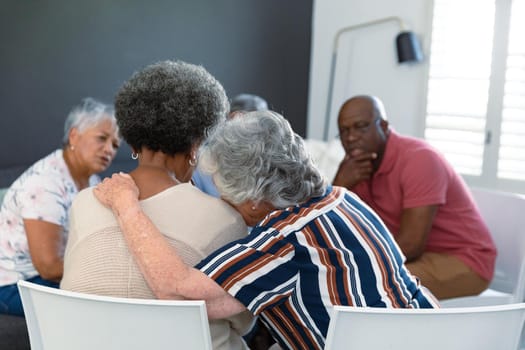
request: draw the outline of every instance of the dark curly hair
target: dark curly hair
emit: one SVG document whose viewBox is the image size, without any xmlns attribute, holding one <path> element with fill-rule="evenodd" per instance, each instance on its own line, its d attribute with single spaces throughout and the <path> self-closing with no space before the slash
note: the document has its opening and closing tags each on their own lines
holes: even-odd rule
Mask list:
<svg viewBox="0 0 525 350">
<path fill-rule="evenodd" d="M 180 61 L 163 61 L 148 66 L 142 70 L 135 73 L 119 90 L 115 99 L 115 113 L 120 132 L 125 141 L 138 152 L 143 146 L 153 151 L 161 151 L 169 155 L 173 155 L 180 152 L 188 152 L 195 143 L 201 141 L 208 130 L 225 117 L 229 107 L 227 97 L 223 87 L 213 76 L 202 67 Z"/>
</svg>

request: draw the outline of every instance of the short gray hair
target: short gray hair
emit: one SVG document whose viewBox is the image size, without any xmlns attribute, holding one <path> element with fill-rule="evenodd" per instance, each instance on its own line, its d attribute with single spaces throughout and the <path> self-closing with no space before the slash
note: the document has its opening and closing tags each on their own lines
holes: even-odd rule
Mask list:
<svg viewBox="0 0 525 350">
<path fill-rule="evenodd" d="M 64 128 L 64 133 L 62 142 L 64 146 L 69 144 L 69 136 L 71 129 L 76 128 L 80 132 L 81 132 L 90 127 L 97 125 L 103 121 L 108 120 L 116 127 L 116 122 L 114 108 L 112 105 L 106 104 L 89 97 L 83 99 L 81 103 L 73 108 L 70 112 L 65 121 Z"/>
<path fill-rule="evenodd" d="M 200 166 L 204 172 L 211 173 L 217 188 L 222 197 L 233 204 L 239 204 L 248 200 L 258 202 L 265 201 L 270 203 L 277 208 L 283 208 L 302 203 L 313 197 L 322 195 L 326 188 L 326 182 L 315 165 L 305 147 L 303 139 L 293 131 L 288 121 L 277 113 L 269 111 L 255 111 L 247 113 L 241 118 L 235 118 L 217 126 L 202 145 L 200 151 Z"/>
</svg>

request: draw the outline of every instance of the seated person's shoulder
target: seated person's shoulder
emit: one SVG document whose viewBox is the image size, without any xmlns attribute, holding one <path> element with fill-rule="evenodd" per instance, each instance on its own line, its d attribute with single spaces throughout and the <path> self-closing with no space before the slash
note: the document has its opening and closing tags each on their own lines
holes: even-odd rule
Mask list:
<svg viewBox="0 0 525 350">
<path fill-rule="evenodd" d="M 233 207 L 223 200 L 215 197 L 203 192 L 199 189 L 192 185 L 188 192 L 190 193 L 194 200 L 198 202 L 203 210 L 209 211 L 209 214 L 212 215 L 221 216 L 225 218 L 231 218 L 236 219 L 240 218 L 240 215 Z"/>
<path fill-rule="evenodd" d="M 153 209 L 157 210 L 159 207 L 168 208 L 179 217 L 183 217 L 192 221 L 197 220 L 201 226 L 212 227 L 219 229 L 226 227 L 233 228 L 244 227 L 244 232 L 246 232 L 244 221 L 239 213 L 230 205 L 221 199 L 208 195 L 189 183 L 185 183 L 176 186 L 157 199 Z M 148 201 L 142 202 L 143 208 L 149 207 Z"/>
<path fill-rule="evenodd" d="M 88 188 L 83 189 L 77 193 L 77 194 L 73 200 L 73 207 L 78 206 L 76 207 L 80 206 L 85 207 L 83 206 L 91 205 L 102 206 L 102 205 L 96 198 L 93 191 L 94 187 L 86 187 Z"/>
</svg>

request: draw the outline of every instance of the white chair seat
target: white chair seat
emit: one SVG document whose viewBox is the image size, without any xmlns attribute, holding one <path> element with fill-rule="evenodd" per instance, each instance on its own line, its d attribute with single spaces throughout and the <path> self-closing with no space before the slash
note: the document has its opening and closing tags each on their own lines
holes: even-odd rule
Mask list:
<svg viewBox="0 0 525 350">
<path fill-rule="evenodd" d="M 513 350 L 518 348 L 519 337 L 525 321 L 525 303 L 492 306 L 460 308 L 424 309 L 402 309 L 335 306 L 332 315 L 327 335 L 325 350 L 366 349 L 417 350 Z"/>
<path fill-rule="evenodd" d="M 507 304 L 512 303 L 514 298 L 513 295 L 492 290 L 487 290 L 480 295 L 474 296 L 470 296 L 441 300 L 440 303 L 442 307 L 446 308 L 469 307 L 485 306 Z"/>
<path fill-rule="evenodd" d="M 57 350 L 100 350 L 121 349 L 132 350 L 155 349 L 195 349 L 212 350 L 211 339 L 204 301 L 176 301 L 120 298 L 83 294 L 43 286 L 20 280 L 18 284 L 28 327 L 31 349 L 36 350 L 48 349 Z"/>
<path fill-rule="evenodd" d="M 496 260 L 495 273 L 488 290 L 477 296 L 454 298 L 441 301 L 442 307 L 464 307 L 516 303 L 525 301 L 525 203 L 525 197 L 521 195 L 477 188 L 471 188 L 472 194 L 482 216 L 490 231 L 496 246 L 498 253 Z"/>
</svg>

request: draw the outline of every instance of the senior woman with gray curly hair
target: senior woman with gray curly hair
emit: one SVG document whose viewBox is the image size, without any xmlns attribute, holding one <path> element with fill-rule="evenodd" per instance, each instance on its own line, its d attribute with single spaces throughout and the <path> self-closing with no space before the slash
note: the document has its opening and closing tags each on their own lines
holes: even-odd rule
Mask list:
<svg viewBox="0 0 525 350">
<path fill-rule="evenodd" d="M 304 142 L 291 128 L 288 122 L 276 112 L 253 112 L 219 125 L 203 145 L 200 159 L 202 167 L 211 172 L 222 198 L 236 208 L 248 225 L 255 225 L 248 237 L 238 240 L 219 249 L 193 268 L 185 264 L 143 213 L 137 201 L 138 191 L 131 178 L 123 173 L 106 180 L 95 189 L 96 196 L 116 214 L 130 249 L 155 294 L 164 299 L 181 297 L 206 300 L 209 318 L 224 317 L 246 309 L 260 316 L 282 348 L 291 349 L 323 349 L 333 305 L 410 308 L 430 308 L 438 306 L 436 300 L 405 268 L 403 255 L 380 218 L 355 195 L 343 188 L 327 185 L 305 149 Z"/>
</svg>

